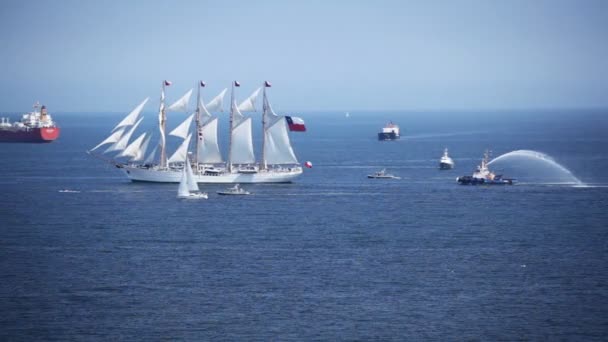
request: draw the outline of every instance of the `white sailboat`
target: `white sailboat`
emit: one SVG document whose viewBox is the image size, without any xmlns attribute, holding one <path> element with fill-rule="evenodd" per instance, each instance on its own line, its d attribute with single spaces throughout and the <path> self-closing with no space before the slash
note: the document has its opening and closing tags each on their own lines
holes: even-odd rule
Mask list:
<svg viewBox="0 0 608 342">
<path fill-rule="evenodd" d="M 193 172 L 190 163 L 188 159 L 186 159 L 186 163 L 183 169 L 179 186 L 178 191 L 177 197 L 183 199 L 207 199 L 208 197 L 207 193 L 200 192 L 197 182 L 195 181 Z"/>
<path fill-rule="evenodd" d="M 156 150 L 141 163 L 143 156 L 137 159 L 133 158 L 129 163 L 116 163 L 132 181 L 161 182 L 177 183 L 181 181 L 183 168 L 187 164 L 188 152 L 193 148 L 193 177 L 197 183 L 283 183 L 290 182 L 303 173 L 292 147 L 288 133 L 289 129 L 284 116 L 279 116 L 272 110 L 266 95 L 266 88 L 271 87 L 268 82 L 237 106 L 235 96 L 235 88 L 241 85 L 235 81 L 232 86 L 230 118 L 230 143 L 227 159 L 224 163 L 218 144 L 217 130 L 218 118 L 213 116 L 209 111 L 221 111 L 226 89 L 206 105 L 202 102 L 200 93 L 205 84 L 201 81 L 198 87 L 197 104 L 195 112 L 169 134 L 183 139 L 182 145 L 167 159 L 165 135 L 166 117 L 165 110 L 186 110 L 191 92 L 186 94 L 172 105 L 165 109 L 164 99 L 165 86 L 171 85 L 165 81 L 162 86 L 159 113 L 159 129 L 161 138 L 158 146 L 161 152 L 159 162 L 154 164 Z M 244 116 L 243 112 L 255 111 L 255 102 L 262 90 L 263 96 L 263 111 L 262 116 L 263 138 L 261 161 L 256 161 L 254 153 L 252 134 L 252 118 Z M 141 151 L 128 151 L 132 154 L 142 155 Z M 192 132 L 192 121 L 196 123 Z"/>
</svg>

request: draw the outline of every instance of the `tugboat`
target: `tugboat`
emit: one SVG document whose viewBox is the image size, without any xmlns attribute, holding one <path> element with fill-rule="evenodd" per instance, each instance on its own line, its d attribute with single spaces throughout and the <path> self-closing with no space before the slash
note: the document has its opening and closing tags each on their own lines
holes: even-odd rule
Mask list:
<svg viewBox="0 0 608 342">
<path fill-rule="evenodd" d="M 453 168 L 454 167 L 454 163 L 452 159 L 448 156 L 448 150 L 446 147 L 444 150 L 444 153 L 440 160 L 440 164 L 439 166 L 440 170 L 448 170 Z"/>
<path fill-rule="evenodd" d="M 40 111 L 38 111 L 39 105 L 37 102 L 34 106 L 34 111 L 29 113 L 23 114 L 21 121 L 10 123 L 8 118 L 1 118 L 0 123 L 0 142 L 17 142 L 40 143 L 46 143 L 51 142 L 59 137 L 60 128 L 56 126 L 45 106 L 40 107 Z"/>
<path fill-rule="evenodd" d="M 218 191 L 217 193 L 220 195 L 248 195 L 251 193 L 239 187 L 239 184 L 235 184 L 234 187 L 231 187 L 223 191 Z"/>
<path fill-rule="evenodd" d="M 398 125 L 394 124 L 390 121 L 382 130 L 382 131 L 378 133 L 378 140 L 381 141 L 392 140 L 396 140 L 400 138 L 400 130 Z"/>
<path fill-rule="evenodd" d="M 456 179 L 459 184 L 464 185 L 513 185 L 515 180 L 508 178 L 503 178 L 502 175 L 497 175 L 490 171 L 487 166 L 489 157 L 489 153 L 487 149 L 481 162 L 472 176 L 461 176 Z"/>
<path fill-rule="evenodd" d="M 401 178 L 392 174 L 388 173 L 386 173 L 386 169 L 382 169 L 381 171 L 376 172 L 372 174 L 367 175 L 368 178 L 377 179 L 401 179 Z"/>
</svg>

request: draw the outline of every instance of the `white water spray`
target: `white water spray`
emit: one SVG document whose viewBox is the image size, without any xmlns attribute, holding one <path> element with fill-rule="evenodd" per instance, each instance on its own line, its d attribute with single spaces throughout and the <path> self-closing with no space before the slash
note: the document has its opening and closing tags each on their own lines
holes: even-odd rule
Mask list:
<svg viewBox="0 0 608 342">
<path fill-rule="evenodd" d="M 548 179 L 552 182 L 558 180 L 558 183 L 573 184 L 578 186 L 585 185 L 583 182 L 573 175 L 571 171 L 555 161 L 552 157 L 540 152 L 529 150 L 516 150 L 499 156 L 490 161 L 487 165 L 511 162 L 509 164 L 511 165 L 517 162 L 524 162 L 526 171 L 533 171 L 536 179 Z M 519 175 L 509 175 L 517 178 Z M 538 169 L 539 165 L 543 167 L 543 169 Z M 551 178 L 551 172 L 555 178 Z"/>
</svg>

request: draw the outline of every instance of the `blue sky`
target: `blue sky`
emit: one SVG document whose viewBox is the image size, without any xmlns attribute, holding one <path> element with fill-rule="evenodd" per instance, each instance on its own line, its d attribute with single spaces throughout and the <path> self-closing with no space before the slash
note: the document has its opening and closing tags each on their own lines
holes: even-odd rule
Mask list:
<svg viewBox="0 0 608 342">
<path fill-rule="evenodd" d="M 45 103 L 54 111 L 128 111 L 149 95 L 152 101 L 147 110 L 156 108 L 161 79 L 174 81 L 166 97 L 175 99 L 201 79 L 208 81 L 208 99 L 237 78 L 243 85 L 239 98 L 243 98 L 266 79 L 274 83 L 270 96 L 275 108 L 286 110 L 414 110 L 608 107 L 608 1 L 513 0 L 508 1 L 119 1 L 20 1 L 4 0 L 0 13 L 0 63 L 1 67 L 0 111 L 25 111 L 35 99 Z"/>
</svg>

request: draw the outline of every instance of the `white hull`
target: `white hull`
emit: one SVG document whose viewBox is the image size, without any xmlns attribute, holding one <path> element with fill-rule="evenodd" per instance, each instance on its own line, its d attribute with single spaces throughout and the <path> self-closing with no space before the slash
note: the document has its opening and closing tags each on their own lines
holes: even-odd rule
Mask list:
<svg viewBox="0 0 608 342">
<path fill-rule="evenodd" d="M 219 184 L 242 183 L 289 183 L 302 174 L 302 168 L 292 168 L 279 171 L 261 171 L 257 173 L 220 173 L 217 175 L 206 175 L 194 174 L 197 183 L 215 183 Z M 182 171 L 174 169 L 168 170 L 161 170 L 153 168 L 141 168 L 129 166 L 123 166 L 122 169 L 130 180 L 135 181 L 165 183 L 179 183 L 182 176 Z"/>
</svg>

